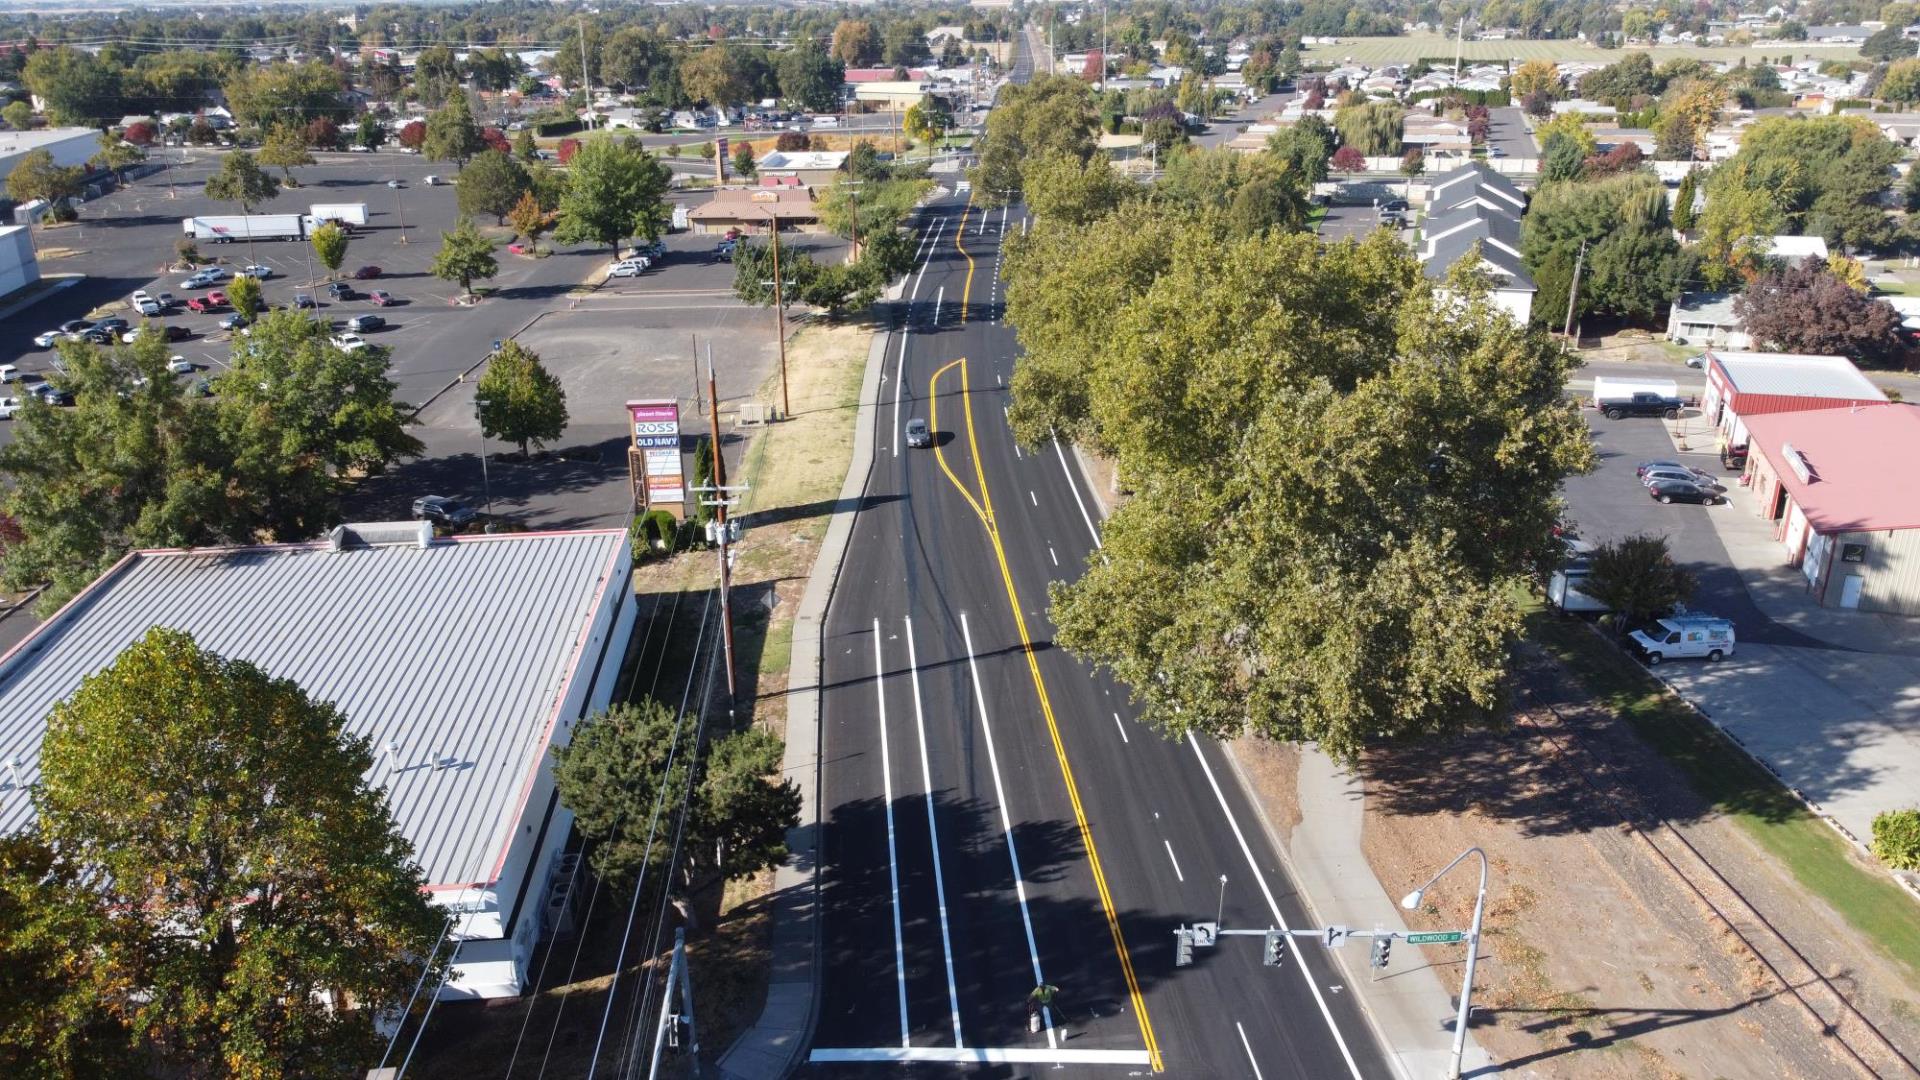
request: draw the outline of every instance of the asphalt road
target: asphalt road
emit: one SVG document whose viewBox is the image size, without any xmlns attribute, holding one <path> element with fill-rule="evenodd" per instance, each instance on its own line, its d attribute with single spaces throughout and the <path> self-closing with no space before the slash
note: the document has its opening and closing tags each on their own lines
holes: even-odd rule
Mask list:
<svg viewBox="0 0 1920 1080">
<path fill-rule="evenodd" d="M 1521 108 L 1512 106 L 1490 108 L 1489 113 L 1489 130 L 1487 142 L 1490 151 L 1497 149 L 1504 158 L 1527 159 L 1537 157 L 1539 152 L 1532 135 L 1525 127 L 1524 112 Z"/>
<path fill-rule="evenodd" d="M 875 461 L 825 628 L 823 720 L 823 996 L 810 1069 L 814 1075 L 862 1075 L 906 1061 L 994 1076 L 1116 1075 L 1163 1067 L 1171 1076 L 1366 1077 L 1388 1071 L 1364 1022 L 1315 943 L 1293 950 L 1280 968 L 1262 967 L 1259 938 L 1234 938 L 1175 968 L 1174 928 L 1221 913 L 1232 928 L 1305 925 L 1294 889 L 1218 748 L 1204 742 L 1170 742 L 1136 722 L 1126 691 L 1052 646 L 1045 587 L 1076 574 L 1099 543 L 1086 482 L 1069 453 L 1015 447 L 1002 412 L 1017 350 L 1012 331 L 998 322 L 998 252 L 1004 230 L 1020 228 L 1017 213 L 971 211 L 955 197 L 932 204 L 919 221 L 926 265 L 909 281 L 878 402 Z M 1040 980 L 1059 987 L 1059 1009 L 1048 1032 L 1028 1034 L 1023 1001 Z M 899 432 L 914 417 L 932 422 L 935 449 L 907 449 Z"/>
</svg>

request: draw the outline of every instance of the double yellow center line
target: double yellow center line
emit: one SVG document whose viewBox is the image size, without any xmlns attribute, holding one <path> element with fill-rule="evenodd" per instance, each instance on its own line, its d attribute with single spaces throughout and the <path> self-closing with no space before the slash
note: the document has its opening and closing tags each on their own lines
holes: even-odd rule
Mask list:
<svg viewBox="0 0 1920 1080">
<path fill-rule="evenodd" d="M 930 427 L 938 433 L 939 382 L 943 374 L 957 366 L 960 370 L 961 405 L 978 488 L 978 498 L 953 472 L 936 440 L 935 453 L 940 469 L 980 518 L 994 551 L 1022 647 L 1089 864 L 1153 1070 L 1164 1071 L 1162 1058 L 1087 818 L 1057 724 L 997 526 L 980 456 L 971 406 L 965 357 L 943 365 L 929 380 Z"/>
</svg>

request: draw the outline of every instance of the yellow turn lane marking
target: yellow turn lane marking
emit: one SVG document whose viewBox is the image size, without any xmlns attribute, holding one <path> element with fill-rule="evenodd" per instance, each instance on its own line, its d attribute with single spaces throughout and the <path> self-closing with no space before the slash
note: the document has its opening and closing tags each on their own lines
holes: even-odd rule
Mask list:
<svg viewBox="0 0 1920 1080">
<path fill-rule="evenodd" d="M 935 434 L 935 453 L 940 469 L 981 519 L 993 548 L 1029 670 L 1102 905 L 1153 1070 L 1163 1071 L 1163 1061 L 1089 825 L 1050 701 L 994 517 L 992 503 L 978 447 L 971 406 L 965 357 L 940 367 L 929 380 L 930 426 Z M 937 442 L 940 377 L 955 367 L 960 369 L 961 405 L 978 488 L 978 497 L 954 474 Z"/>
</svg>

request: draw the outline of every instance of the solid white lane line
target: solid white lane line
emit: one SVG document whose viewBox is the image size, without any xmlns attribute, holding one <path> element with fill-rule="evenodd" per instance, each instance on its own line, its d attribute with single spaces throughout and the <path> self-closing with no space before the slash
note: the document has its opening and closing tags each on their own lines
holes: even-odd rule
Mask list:
<svg viewBox="0 0 1920 1080">
<path fill-rule="evenodd" d="M 958 1009 L 957 990 L 942 867 L 921 695 L 917 671 L 917 657 L 910 617 L 904 619 L 909 657 L 909 663 L 922 770 L 942 941 L 950 1001 L 951 1019 L 955 1048 L 964 1046 Z"/>
<path fill-rule="evenodd" d="M 1031 489 L 1029 493 L 1032 504 L 1037 508 L 1037 497 Z"/>
<path fill-rule="evenodd" d="M 1096 548 L 1103 548 L 1103 543 L 1100 533 L 1093 522 L 1072 475 L 1064 456 L 1064 452 L 1056 435 L 1053 441 L 1060 464 L 1068 484 L 1091 535 Z"/>
<path fill-rule="evenodd" d="M 1162 839 L 1179 881 L 1184 882 L 1184 876 L 1180 869 L 1169 840 Z"/>
<path fill-rule="evenodd" d="M 900 409 L 906 386 L 904 379 L 904 358 L 911 330 L 912 307 L 927 266 L 931 260 L 929 256 L 921 265 L 913 284 L 906 297 L 908 307 L 903 325 L 894 381 L 895 400 L 893 418 L 892 453 L 896 458 L 900 454 L 902 435 L 900 424 Z M 939 233 L 943 229 L 945 218 L 936 221 L 934 229 L 923 236 L 921 252 L 929 252 Z"/>
<path fill-rule="evenodd" d="M 1013 836 L 1008 805 L 997 760 L 997 754 L 978 670 L 975 650 L 971 638 L 967 615 L 963 611 L 960 616 L 977 705 L 979 711 L 1004 834 L 1010 861 L 1012 874 L 1028 947 L 1035 986 L 1045 985 L 1045 981 L 1038 953 L 1021 869 Z M 1049 1008 L 1042 1006 L 1049 1047 L 1058 1046 Z"/>
<path fill-rule="evenodd" d="M 1289 929 L 1264 874 L 1252 853 L 1240 825 L 1228 806 L 1221 788 L 1195 737 L 1189 732 L 1187 739 L 1219 804 L 1243 855 L 1265 899 L 1275 926 L 1282 929 Z M 1287 940 L 1294 959 L 1294 965 L 1311 992 L 1354 1080 L 1362 1080 L 1361 1074 L 1314 978 L 1306 969 L 1302 952 L 1290 934 Z"/>
<path fill-rule="evenodd" d="M 883 766 L 883 791 L 886 811 L 893 932 L 896 957 L 899 1020 L 902 1046 L 909 1046 L 909 1034 L 899 882 L 899 874 L 890 772 L 890 757 L 883 683 L 884 663 L 882 655 L 880 621 L 875 617 L 873 624 L 876 671 L 876 690 L 879 702 L 880 736 Z"/>
<path fill-rule="evenodd" d="M 1124 743 L 1130 742 L 1126 732 L 1125 727 L 1118 713 L 1114 712 L 1112 715 Z"/>
<path fill-rule="evenodd" d="M 1053 546 L 1048 545 L 1049 554 L 1055 567 L 1059 567 L 1059 560 Z"/>
<path fill-rule="evenodd" d="M 944 285 L 938 289 L 936 296 L 936 307 L 933 321 L 937 330 L 940 323 L 940 315 L 944 297 Z"/>
<path fill-rule="evenodd" d="M 1240 1022 L 1236 1021 L 1236 1026 L 1251 1066 L 1255 1080 L 1263 1080 L 1262 1074 L 1252 1050 L 1243 1026 Z"/>
</svg>

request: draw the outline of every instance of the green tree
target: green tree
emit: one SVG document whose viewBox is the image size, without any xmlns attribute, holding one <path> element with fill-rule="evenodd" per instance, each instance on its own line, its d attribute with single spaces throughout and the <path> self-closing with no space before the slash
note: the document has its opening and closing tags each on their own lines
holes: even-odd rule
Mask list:
<svg viewBox="0 0 1920 1080">
<path fill-rule="evenodd" d="M 54 125 L 100 128 L 118 121 L 123 114 L 120 71 L 116 65 L 82 50 L 66 46 L 35 50 L 28 58 L 20 76 L 24 85 L 44 102 L 44 111 Z"/>
<path fill-rule="evenodd" d="M 117 180 L 124 183 L 126 170 L 145 160 L 145 152 L 109 131 L 102 131 L 98 137 L 100 149 L 89 160 L 89 164 L 113 173 Z"/>
<path fill-rule="evenodd" d="M 313 61 L 299 64 L 285 63 L 239 66 L 221 87 L 236 121 L 245 128 L 264 132 L 281 123 L 303 130 L 312 120 L 327 118 L 341 123 L 352 115 L 343 95 L 345 88 L 344 76 L 329 64 Z"/>
<path fill-rule="evenodd" d="M 232 280 L 225 291 L 232 307 L 250 321 L 262 310 L 263 292 L 260 282 L 250 275 L 239 275 Z"/>
<path fill-rule="evenodd" d="M 246 498 L 244 526 L 286 541 L 314 536 L 338 521 L 338 495 L 354 475 L 377 475 L 399 458 L 419 456 L 423 446 L 406 430 L 413 422 L 405 405 L 395 401 L 387 349 L 377 347 L 346 351 L 331 345 L 329 326 L 300 311 L 276 311 L 261 317 L 248 334 L 234 338 L 230 370 L 214 378 L 223 451 L 235 462 L 233 470 Z"/>
<path fill-rule="evenodd" d="M 485 437 L 517 443 L 524 458 L 529 452 L 529 445 L 541 447 L 560 438 L 569 420 L 565 392 L 558 379 L 548 372 L 537 353 L 509 340 L 492 356 L 476 387 L 479 420 Z"/>
<path fill-rule="evenodd" d="M 451 95 L 445 104 L 428 118 L 422 149 L 423 155 L 432 161 L 453 161 L 460 167 L 486 147 L 464 92 L 456 92 Z"/>
<path fill-rule="evenodd" d="M 909 108 L 902 118 L 903 129 L 910 138 L 930 144 L 942 137 L 953 127 L 954 119 L 951 110 L 942 98 L 929 96 Z"/>
<path fill-rule="evenodd" d="M 1405 115 L 1405 109 L 1393 102 L 1375 101 L 1341 107 L 1335 111 L 1334 126 L 1344 143 L 1368 157 L 1396 156 L 1400 154 Z"/>
<path fill-rule="evenodd" d="M 310 242 L 316 256 L 329 272 L 329 279 L 339 270 L 344 261 L 350 239 L 346 229 L 335 223 L 329 222 L 315 227 L 310 237 Z"/>
<path fill-rule="evenodd" d="M 1117 172 L 1103 153 L 1084 160 L 1076 155 L 1059 151 L 1053 151 L 1025 165 L 1025 194 L 1028 207 L 1036 218 L 1073 225 L 1084 224 L 1105 216 L 1143 191 L 1138 184 Z"/>
<path fill-rule="evenodd" d="M 44 199 L 50 202 L 77 196 L 81 191 L 85 170 L 79 166 L 67 167 L 56 165 L 50 152 L 45 149 L 34 149 L 24 155 L 7 176 L 6 190 L 11 199 L 22 203 L 37 199 Z"/>
<path fill-rule="evenodd" d="M 686 810 L 680 880 L 669 884 L 677 892 L 690 892 L 712 882 L 747 876 L 777 864 L 786 857 L 785 834 L 799 821 L 799 792 L 791 780 L 776 779 L 781 750 L 778 739 L 761 729 L 750 729 L 715 740 L 702 754 L 692 745 L 693 723 L 650 698 L 634 705 L 617 705 L 578 727 L 569 746 L 555 749 L 555 781 L 562 803 L 574 811 L 581 831 L 590 840 L 589 859 L 597 874 L 617 884 L 631 884 L 644 866 L 661 873 L 674 846 L 665 829 L 654 835 L 623 824 L 648 819 L 657 790 L 693 791 Z"/>
<path fill-rule="evenodd" d="M 1665 536 L 1638 534 L 1597 546 L 1589 556 L 1589 575 L 1581 590 L 1616 613 L 1615 628 L 1619 632 L 1645 624 L 1648 620 L 1665 615 L 1691 599 L 1697 584 L 1693 574 L 1673 561 Z"/>
<path fill-rule="evenodd" d="M 257 157 L 258 164 L 270 168 L 281 168 L 283 173 L 283 187 L 299 187 L 290 170 L 294 167 L 315 164 L 315 159 L 308 149 L 304 132 L 290 124 L 281 124 L 274 127 L 262 145 Z"/>
<path fill-rule="evenodd" d="M 878 63 L 881 56 L 881 43 L 872 23 L 858 20 L 842 19 L 832 32 L 830 54 L 832 58 L 847 67 L 863 67 Z"/>
<path fill-rule="evenodd" d="M 1541 323 L 1556 329 L 1565 318 L 1574 270 L 1584 246 L 1586 254 L 1576 317 L 1596 310 L 1643 321 L 1663 319 L 1696 265 L 1672 237 L 1666 212 L 1664 185 L 1653 175 L 1638 172 L 1585 182 L 1543 183 L 1530 204 L 1521 246 L 1522 256 L 1539 289 L 1533 306 Z"/>
<path fill-rule="evenodd" d="M 362 114 L 355 129 L 354 140 L 356 145 L 364 147 L 370 151 L 375 150 L 386 143 L 386 130 L 376 117 L 370 114 Z"/>
<path fill-rule="evenodd" d="M 1084 160 L 1092 156 L 1096 148 L 1096 113 L 1091 90 L 1083 80 L 1066 76 L 1040 76 L 1025 85 L 1006 85 L 989 116 L 979 148 L 979 164 L 969 171 L 976 204 L 992 206 L 1006 201 L 1008 193 L 1022 189 L 1024 164 L 1050 152 L 1063 152 Z"/>
<path fill-rule="evenodd" d="M 1487 299 L 1485 284 L 1464 267 L 1435 287 L 1401 243 L 1386 234 L 1331 247 L 1305 233 L 1242 234 L 1208 212 L 1164 229 L 1125 210 L 1083 228 L 1040 227 L 1008 256 L 1009 313 L 1029 356 L 1015 376 L 1016 434 L 1026 441 L 1051 428 L 1073 432 L 1110 454 L 1135 493 L 1109 520 L 1102 555 L 1079 580 L 1050 590 L 1058 640 L 1133 686 L 1147 719 L 1163 730 L 1312 740 L 1348 760 L 1373 741 L 1446 733 L 1492 721 L 1501 712 L 1511 647 L 1521 627 L 1515 591 L 1552 548 L 1560 482 L 1593 461 L 1585 426 L 1564 390 L 1578 359 L 1557 344 L 1514 324 Z M 1080 368 L 1042 354 L 1091 319 L 1100 331 L 1066 351 Z"/>
<path fill-rule="evenodd" d="M 664 165 L 635 144 L 603 136 L 586 140 L 570 162 L 568 187 L 560 202 L 556 238 L 563 243 L 599 243 L 617 251 L 621 240 L 635 236 L 653 241 L 663 234 L 672 217 L 665 201 L 671 175 Z"/>
<path fill-rule="evenodd" d="M 681 87 L 688 99 L 718 107 L 733 107 L 750 100 L 756 88 L 753 75 L 743 49 L 730 44 L 699 50 L 678 64 L 678 76 Z"/>
<path fill-rule="evenodd" d="M 513 141 L 513 154 L 516 159 L 524 163 L 530 163 L 538 160 L 538 151 L 530 128 L 522 127 L 515 135 Z"/>
<path fill-rule="evenodd" d="M 456 188 L 458 205 L 462 215 L 494 215 L 497 224 L 504 224 L 506 215 L 530 187 L 526 169 L 509 154 L 496 150 L 486 150 L 479 153 L 457 177 Z"/>
<path fill-rule="evenodd" d="M 794 48 L 780 52 L 775 68 L 781 97 L 798 107 L 813 111 L 830 111 L 838 108 L 844 81 L 844 65 L 808 38 Z"/>
<path fill-rule="evenodd" d="M 1901 27 L 1887 26 L 1870 34 L 1860 48 L 1860 55 L 1866 59 L 1885 62 L 1902 58 L 1914 57 L 1916 53 L 1916 42 L 1904 38 Z"/>
<path fill-rule="evenodd" d="M 9 542 L 0 572 L 13 589 L 48 585 L 40 604 L 48 611 L 72 596 L 131 548 L 198 546 L 252 540 L 248 506 L 254 496 L 220 437 L 214 411 L 195 407 L 177 392 L 167 368 L 169 349 L 159 335 L 145 335 L 111 355 L 83 342 L 60 343 L 61 386 L 76 396 L 74 408 L 54 408 L 29 397 L 14 420 L 13 442 L 0 450 L 0 472 L 9 482 L 0 498 L 0 510 L 20 525 L 21 537 Z"/>
<path fill-rule="evenodd" d="M 1698 195 L 1698 183 L 1696 170 L 1689 170 L 1679 184 L 1671 217 L 1674 228 L 1682 233 L 1690 233 L 1694 227 L 1697 219 L 1694 205 Z"/>
<path fill-rule="evenodd" d="M 444 925 L 445 914 L 429 905 L 411 847 L 390 816 L 383 795 L 365 779 L 375 770 L 371 741 L 345 732 L 346 719 L 331 705 L 312 701 L 296 684 L 202 649 L 185 633 L 155 627 L 84 684 L 49 715 L 34 800 L 42 833 L 61 863 L 86 870 L 104 928 L 89 942 L 105 964 L 129 974 L 130 985 L 107 1006 L 172 1072 L 273 1077 L 336 1073 L 359 1067 L 377 1049 L 374 1008 L 340 1009 L 322 999 L 323 991 L 367 1003 L 405 1001 Z"/>
<path fill-rule="evenodd" d="M 20 131 L 31 130 L 34 113 L 31 105 L 25 101 L 13 101 L 0 110 L 0 115 L 13 130 Z"/>
<path fill-rule="evenodd" d="M 1577 142 L 1563 132 L 1553 132 L 1544 139 L 1542 145 L 1542 180 L 1548 182 L 1577 180 L 1584 167 L 1586 156 Z"/>
<path fill-rule="evenodd" d="M 1268 138 L 1266 152 L 1279 159 L 1291 173 L 1297 175 L 1306 189 L 1327 179 L 1328 162 L 1337 141 L 1335 133 L 1318 115 L 1307 114 L 1291 126 L 1280 129 Z"/>
<path fill-rule="evenodd" d="M 472 279 L 491 279 L 498 271 L 494 241 L 480 234 L 469 219 L 463 217 L 452 232 L 441 233 L 443 243 L 430 268 L 432 274 L 447 281 L 459 283 L 463 296 L 472 296 Z"/>
<path fill-rule="evenodd" d="M 757 166 L 753 153 L 751 145 L 745 142 L 740 142 L 737 146 L 733 154 L 731 163 L 734 174 L 745 179 L 753 179 L 757 174 Z"/>
<path fill-rule="evenodd" d="M 243 214 L 251 214 L 259 205 L 276 197 L 280 189 L 279 181 L 260 169 L 254 155 L 244 150 L 234 150 L 223 157 L 220 169 L 206 181 L 205 192 L 211 200 L 236 203 Z"/>
</svg>

